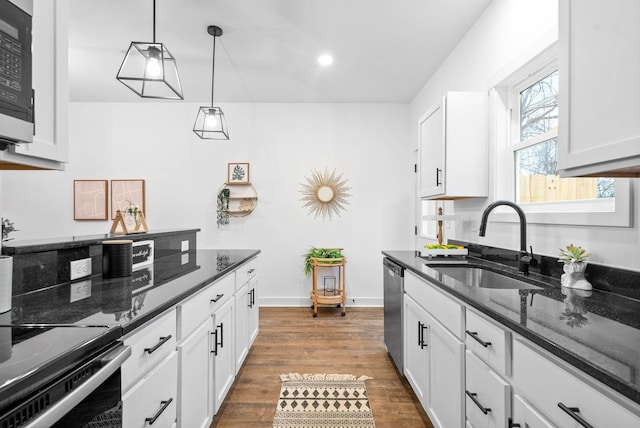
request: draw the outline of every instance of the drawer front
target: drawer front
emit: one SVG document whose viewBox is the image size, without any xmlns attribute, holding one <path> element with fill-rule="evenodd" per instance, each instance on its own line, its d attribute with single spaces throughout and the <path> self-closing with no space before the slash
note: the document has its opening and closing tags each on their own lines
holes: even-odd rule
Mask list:
<svg viewBox="0 0 640 428">
<path fill-rule="evenodd" d="M 415 300 L 435 318 L 455 335 L 460 339 L 464 340 L 463 333 L 463 306 L 453 300 L 435 288 L 435 286 L 405 270 L 405 283 L 404 281 L 405 292 Z"/>
<path fill-rule="evenodd" d="M 253 258 L 241 266 L 236 270 L 236 290 L 240 289 L 244 284 L 257 274 L 257 258 Z"/>
<path fill-rule="evenodd" d="M 176 313 L 173 309 L 159 316 L 148 325 L 128 336 L 124 340 L 125 345 L 129 345 L 132 351 L 131 355 L 121 367 L 122 383 L 122 389 L 124 393 L 136 382 L 150 371 L 155 366 L 172 352 L 176 350 Z"/>
<path fill-rule="evenodd" d="M 511 333 L 508 331 L 488 320 L 471 310 L 467 310 L 466 317 L 465 342 L 468 349 L 474 352 L 474 354 L 500 374 L 506 376 L 510 376 L 511 366 Z"/>
<path fill-rule="evenodd" d="M 178 340 L 181 341 L 185 339 L 216 310 L 220 307 L 227 301 L 232 298 L 235 290 L 235 274 L 232 273 L 218 280 L 178 305 Z"/>
<path fill-rule="evenodd" d="M 596 381 L 591 385 L 570 372 L 570 368 L 561 366 L 562 363 L 552 362 L 553 357 L 542 355 L 541 351 L 535 350 L 518 337 L 514 342 L 513 377 L 514 384 L 531 403 L 553 423 L 558 426 L 567 427 L 581 426 L 568 413 L 559 407 L 559 403 L 569 408 L 578 409 L 577 415 L 595 428 L 602 427 L 610 427 L 614 420 L 616 426 L 625 427 L 640 426 L 640 417 L 634 414 L 616 402 L 602 391 L 596 389 Z"/>
<path fill-rule="evenodd" d="M 549 422 L 534 408 L 524 399 L 518 395 L 514 393 L 513 412 L 513 426 L 518 426 L 514 424 L 519 424 L 520 427 L 535 428 L 554 428 L 552 424 Z"/>
<path fill-rule="evenodd" d="M 132 428 L 140 428 L 152 426 L 162 428 L 170 428 L 174 426 L 176 419 L 177 397 L 177 352 L 173 352 L 167 359 L 162 362 L 131 388 L 123 397 L 122 411 L 123 415 L 123 427 Z"/>
<path fill-rule="evenodd" d="M 466 392 L 465 390 L 467 420 L 475 427 L 491 428 L 507 426 L 510 415 L 511 404 L 510 400 L 511 394 L 510 385 L 506 382 L 471 352 L 466 350 Z"/>
</svg>

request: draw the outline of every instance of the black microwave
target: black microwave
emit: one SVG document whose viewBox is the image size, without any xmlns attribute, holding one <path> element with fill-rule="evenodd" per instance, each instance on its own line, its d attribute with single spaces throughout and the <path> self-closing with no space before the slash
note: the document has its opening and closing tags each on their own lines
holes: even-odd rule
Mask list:
<svg viewBox="0 0 640 428">
<path fill-rule="evenodd" d="M 32 86 L 32 28 L 33 0 L 0 0 L 0 149 L 6 149 L 8 145 L 33 142 L 34 126 L 34 98 Z"/>
</svg>

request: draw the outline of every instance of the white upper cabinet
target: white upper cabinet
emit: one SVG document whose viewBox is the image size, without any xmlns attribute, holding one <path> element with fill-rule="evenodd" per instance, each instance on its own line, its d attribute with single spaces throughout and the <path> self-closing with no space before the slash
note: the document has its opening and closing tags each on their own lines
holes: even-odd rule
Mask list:
<svg viewBox="0 0 640 428">
<path fill-rule="evenodd" d="M 33 142 L 21 144 L 0 153 L 0 169 L 64 169 L 64 163 L 68 161 L 68 104 L 69 100 L 68 77 L 68 0 L 39 1 L 34 1 L 33 27 L 32 35 L 33 75 L 35 132 Z"/>
<path fill-rule="evenodd" d="M 419 169 L 420 197 L 424 199 L 452 199 L 476 197 L 486 197 L 488 193 L 488 144 L 486 126 L 486 98 L 482 93 L 460 92 L 448 92 L 439 103 L 428 110 L 419 120 Z"/>
<path fill-rule="evenodd" d="M 640 176 L 640 25 L 640 2 L 636 0 L 568 0 L 559 2 L 559 44 L 560 48 L 559 73 L 560 97 L 558 139 L 558 168 L 562 176 Z"/>
</svg>

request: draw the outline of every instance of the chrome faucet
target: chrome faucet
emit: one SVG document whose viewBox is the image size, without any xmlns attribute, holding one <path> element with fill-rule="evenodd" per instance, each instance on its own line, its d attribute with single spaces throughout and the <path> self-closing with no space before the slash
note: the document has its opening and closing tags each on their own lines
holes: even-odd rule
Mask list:
<svg viewBox="0 0 640 428">
<path fill-rule="evenodd" d="M 526 233 L 526 217 L 524 211 L 516 204 L 510 201 L 503 200 L 499 200 L 492 203 L 483 211 L 481 221 L 479 228 L 479 236 L 484 237 L 486 233 L 487 220 L 490 212 L 498 206 L 504 205 L 512 207 L 518 214 L 520 221 L 520 256 L 518 268 L 519 271 L 526 275 L 529 273 L 529 265 L 533 266 L 537 265 L 537 261 L 533 256 L 533 251 L 531 247 L 531 253 L 527 252 Z"/>
</svg>

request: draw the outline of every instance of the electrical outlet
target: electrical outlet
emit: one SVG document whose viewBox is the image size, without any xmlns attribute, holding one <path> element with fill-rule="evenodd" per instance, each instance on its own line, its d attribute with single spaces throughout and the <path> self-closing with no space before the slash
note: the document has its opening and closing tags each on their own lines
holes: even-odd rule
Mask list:
<svg viewBox="0 0 640 428">
<path fill-rule="evenodd" d="M 185 241 L 181 241 L 181 252 L 184 252 L 189 250 L 189 241 L 187 240 L 183 240 Z"/>
<path fill-rule="evenodd" d="M 76 260 L 70 262 L 70 280 L 73 280 L 84 277 L 92 275 L 92 269 L 91 258 L 86 258 L 84 259 Z"/>
</svg>

